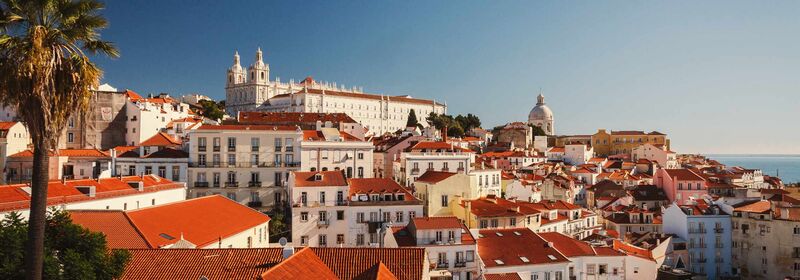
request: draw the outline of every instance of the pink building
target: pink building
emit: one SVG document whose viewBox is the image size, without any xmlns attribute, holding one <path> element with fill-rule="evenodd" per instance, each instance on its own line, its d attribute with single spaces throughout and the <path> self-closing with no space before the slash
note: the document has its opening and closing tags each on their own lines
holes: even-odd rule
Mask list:
<svg viewBox="0 0 800 280">
<path fill-rule="evenodd" d="M 664 190 L 670 202 L 675 202 L 679 204 L 687 204 L 690 198 L 700 198 L 707 194 L 707 188 L 705 179 L 700 175 L 689 169 L 658 169 L 654 178 L 654 182 L 656 185 Z"/>
</svg>

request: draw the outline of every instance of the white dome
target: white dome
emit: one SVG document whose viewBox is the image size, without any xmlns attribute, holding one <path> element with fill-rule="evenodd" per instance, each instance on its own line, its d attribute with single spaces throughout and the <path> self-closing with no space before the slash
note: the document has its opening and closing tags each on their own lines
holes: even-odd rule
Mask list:
<svg viewBox="0 0 800 280">
<path fill-rule="evenodd" d="M 532 108 L 529 114 L 528 118 L 529 122 L 537 120 L 541 121 L 548 120 L 546 121 L 553 120 L 553 114 L 551 110 L 544 102 L 544 96 L 540 94 L 538 97 L 537 105 Z"/>
</svg>

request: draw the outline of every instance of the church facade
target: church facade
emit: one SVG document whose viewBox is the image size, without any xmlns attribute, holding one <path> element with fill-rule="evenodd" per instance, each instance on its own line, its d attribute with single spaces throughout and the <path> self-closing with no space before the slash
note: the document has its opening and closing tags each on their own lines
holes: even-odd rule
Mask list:
<svg viewBox="0 0 800 280">
<path fill-rule="evenodd" d="M 404 128 L 410 111 L 414 110 L 418 120 L 424 126 L 428 126 L 424 119 L 429 113 L 446 114 L 446 104 L 431 100 L 419 99 L 408 96 L 395 96 L 366 93 L 357 88 L 346 88 L 333 83 L 318 82 L 309 77 L 299 82 L 281 83 L 279 79 L 270 81 L 269 66 L 263 62 L 263 54 L 259 48 L 254 63 L 245 70 L 241 67 L 238 52 L 234 56 L 234 64 L 227 70 L 226 101 L 226 111 L 234 117 L 241 111 L 295 112 L 314 113 L 345 113 L 368 129 L 370 134 L 378 135 L 388 132 L 393 132 Z"/>
</svg>

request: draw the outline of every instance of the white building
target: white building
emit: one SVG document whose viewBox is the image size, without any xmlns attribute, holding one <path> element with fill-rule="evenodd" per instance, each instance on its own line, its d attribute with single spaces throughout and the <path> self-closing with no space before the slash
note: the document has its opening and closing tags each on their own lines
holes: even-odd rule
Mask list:
<svg viewBox="0 0 800 280">
<path fill-rule="evenodd" d="M 410 148 L 410 151 L 401 153 L 399 162 L 395 162 L 394 171 L 395 180 L 406 186 L 412 186 L 416 179 L 427 171 L 432 171 L 453 172 L 469 174 L 472 169 L 472 165 L 475 161 L 474 152 L 469 150 L 453 146 L 444 142 L 420 142 Z"/>
<path fill-rule="evenodd" d="M 54 154 L 49 157 L 49 180 L 70 179 L 86 179 L 107 178 L 111 176 L 111 158 L 108 153 L 95 149 L 60 149 L 57 154 Z M 33 153 L 30 149 L 9 156 L 6 161 L 7 168 L 9 169 L 9 173 L 15 176 L 7 176 L 7 183 L 19 183 L 30 182 L 33 168 Z"/>
<path fill-rule="evenodd" d="M 300 145 L 300 162 L 301 170 L 306 171 L 317 171 L 340 170 L 344 171 L 348 178 L 371 178 L 373 174 L 373 146 L 371 142 L 358 139 L 352 135 L 334 128 L 320 128 L 316 130 L 304 130 Z"/>
<path fill-rule="evenodd" d="M 221 196 L 215 195 L 129 211 L 109 210 L 75 210 L 69 212 L 76 224 L 82 225 L 90 230 L 103 233 L 112 248 L 141 249 L 196 249 L 245 248 L 264 248 L 269 246 L 268 216 Z"/>
<path fill-rule="evenodd" d="M 156 174 L 161 177 L 170 179 L 177 182 L 188 182 L 188 172 L 189 154 L 181 149 L 183 142 L 166 133 L 160 132 L 137 146 L 118 147 L 110 151 L 112 160 L 113 172 L 114 177 L 124 175 L 131 176 Z"/>
<path fill-rule="evenodd" d="M 393 236 L 399 247 L 421 247 L 426 249 L 429 261 L 436 266 L 431 272 L 431 278 L 466 279 L 476 279 L 480 274 L 480 261 L 477 255 L 477 245 L 474 237 L 466 226 L 454 216 L 444 217 L 418 217 L 411 220 L 406 227 L 393 227 Z"/>
<path fill-rule="evenodd" d="M 162 94 L 157 97 L 151 98 L 130 98 L 125 107 L 126 113 L 128 117 L 127 125 L 127 132 L 125 136 L 125 143 L 131 146 L 136 146 L 165 129 L 174 120 L 186 119 L 192 114 L 188 104 L 179 102 L 165 94 Z"/>
<path fill-rule="evenodd" d="M 299 144 L 304 133 L 298 127 L 263 125 L 204 125 L 190 132 L 188 184 L 190 197 L 199 197 L 212 194 L 219 194 L 253 207 L 265 207 L 269 208 L 284 205 L 288 194 L 285 183 L 290 171 L 300 170 L 300 157 Z"/>
<path fill-rule="evenodd" d="M 20 122 L 0 122 L 0 184 L 6 184 L 11 177 L 16 177 L 19 175 L 13 172 L 21 172 L 22 170 L 16 168 L 10 167 L 6 165 L 7 157 L 14 154 L 27 150 L 29 145 L 32 143 L 26 127 Z"/>
<path fill-rule="evenodd" d="M 388 226 L 405 226 L 410 219 L 422 214 L 422 203 L 396 183 L 389 179 L 374 178 L 354 179 L 347 180 L 343 171 L 318 171 L 314 172 L 291 172 L 289 185 L 292 201 L 292 238 L 296 245 L 318 247 L 334 246 L 347 247 L 384 247 Z"/>
<path fill-rule="evenodd" d="M 554 117 L 552 112 L 549 107 L 545 103 L 543 94 L 539 94 L 537 97 L 537 103 L 535 107 L 533 107 L 529 114 L 528 119 L 528 124 L 540 127 L 547 135 L 555 135 L 554 121 Z"/>
<path fill-rule="evenodd" d="M 334 83 L 318 83 L 309 77 L 298 83 L 291 81 L 287 83 L 281 83 L 279 79 L 270 82 L 269 65 L 263 62 L 263 55 L 260 49 L 256 53 L 255 62 L 245 71 L 240 64 L 239 54 L 234 54 L 234 64 L 227 72 L 226 99 L 226 108 L 229 114 L 235 116 L 240 111 L 301 112 L 312 113 L 346 113 L 376 135 L 394 131 L 405 128 L 409 112 L 413 109 L 422 125 L 427 125 L 423 118 L 430 113 L 445 114 L 447 105 L 430 100 L 417 99 L 406 96 L 396 96 L 364 93 L 354 88 L 347 89 Z"/>
<path fill-rule="evenodd" d="M 585 164 L 594 156 L 594 151 L 592 147 L 588 145 L 584 144 L 567 144 L 564 148 L 565 152 L 563 156 L 563 160 L 567 163 L 573 165 L 580 165 Z"/>
<path fill-rule="evenodd" d="M 48 187 L 48 207 L 54 207 L 64 210 L 80 209 L 85 210 L 131 210 L 185 200 L 186 194 L 185 183 L 174 182 L 154 175 L 149 176 L 132 176 L 98 179 L 92 179 L 57 181 L 50 181 Z M 29 214 L 30 196 L 31 190 L 29 185 L 25 184 L 0 186 L 0 214 L 12 212 L 18 212 L 26 220 Z"/>
<path fill-rule="evenodd" d="M 656 162 L 663 168 L 668 169 L 676 169 L 680 168 L 676 158 L 676 153 L 667 149 L 665 145 L 661 144 L 655 144 L 645 143 L 631 150 L 631 155 L 634 162 L 640 159 L 645 159 Z"/>
</svg>

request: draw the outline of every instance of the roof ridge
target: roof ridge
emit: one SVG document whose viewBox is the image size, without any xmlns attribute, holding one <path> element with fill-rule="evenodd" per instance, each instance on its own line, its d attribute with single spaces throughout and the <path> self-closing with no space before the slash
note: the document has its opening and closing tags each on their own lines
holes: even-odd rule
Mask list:
<svg viewBox="0 0 800 280">
<path fill-rule="evenodd" d="M 128 215 L 127 211 L 122 211 L 123 216 L 125 219 L 131 226 L 139 236 L 143 240 L 144 240 L 151 249 L 156 249 L 157 246 L 154 246 L 145 236 L 139 229 L 138 227 Z"/>
</svg>

